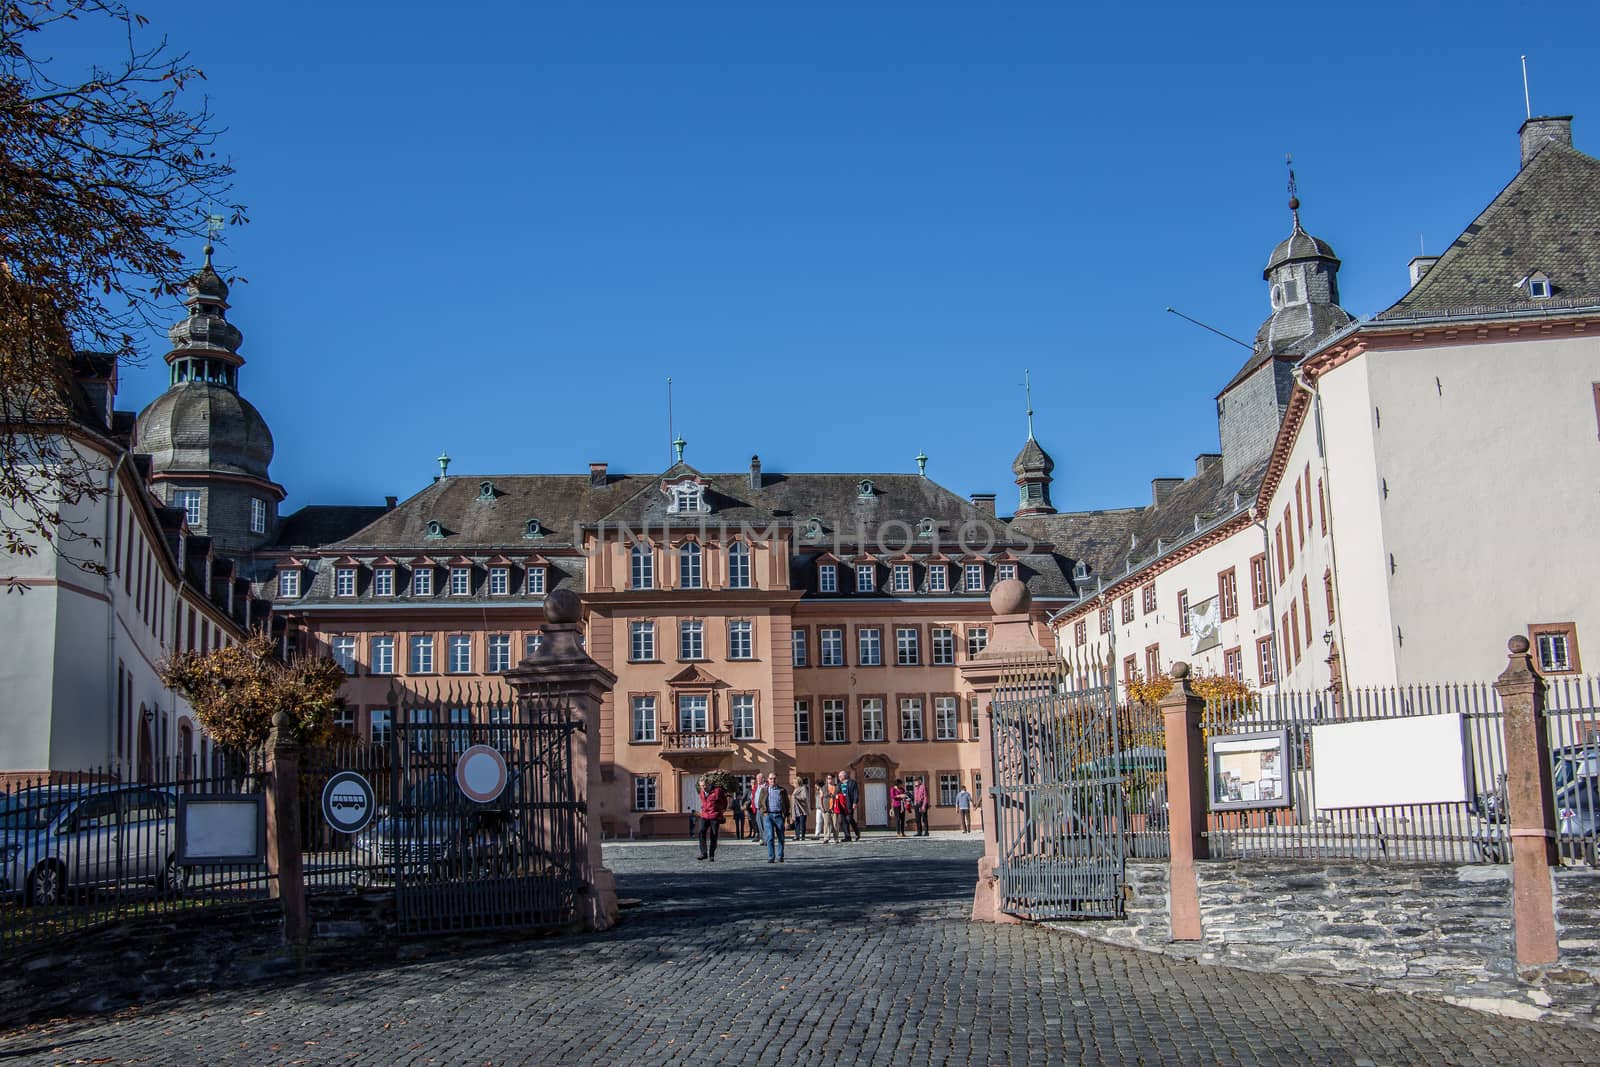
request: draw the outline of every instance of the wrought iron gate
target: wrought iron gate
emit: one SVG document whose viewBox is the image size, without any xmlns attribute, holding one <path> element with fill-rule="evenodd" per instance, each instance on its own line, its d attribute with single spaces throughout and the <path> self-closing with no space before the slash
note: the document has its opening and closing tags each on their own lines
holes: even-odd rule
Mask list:
<svg viewBox="0 0 1600 1067">
<path fill-rule="evenodd" d="M 587 844 L 582 815 L 584 808 L 574 787 L 572 759 L 573 734 L 581 729 L 563 700 L 537 696 L 520 698 L 514 707 L 476 707 L 448 700 L 397 709 L 391 744 L 393 806 L 386 821 L 385 844 L 391 848 L 398 924 L 403 933 L 441 933 L 473 930 L 559 928 L 577 922 Z M 504 781 L 495 780 L 497 753 Z"/>
<path fill-rule="evenodd" d="M 1057 665 L 1003 677 L 994 691 L 991 722 L 993 745 L 992 788 L 999 846 L 998 874 L 1003 911 L 1028 919 L 1114 918 L 1123 915 L 1125 797 L 1122 788 L 1120 742 L 1113 684 L 1074 688 L 1074 680 Z"/>
</svg>

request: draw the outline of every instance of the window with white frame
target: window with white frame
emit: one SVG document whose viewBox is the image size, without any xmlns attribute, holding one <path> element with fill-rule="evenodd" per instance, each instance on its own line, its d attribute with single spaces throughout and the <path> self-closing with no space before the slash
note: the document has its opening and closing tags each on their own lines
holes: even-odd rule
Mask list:
<svg viewBox="0 0 1600 1067">
<path fill-rule="evenodd" d="M 356 709 L 346 704 L 341 703 L 334 708 L 333 721 L 334 727 L 339 731 L 354 732 L 356 719 Z"/>
<path fill-rule="evenodd" d="M 941 772 L 938 776 L 938 806 L 953 807 L 956 803 L 957 795 L 960 789 L 959 775 L 955 773 Z"/>
<path fill-rule="evenodd" d="M 372 709 L 369 714 L 369 729 L 370 741 L 375 744 L 387 744 L 391 739 L 392 709 Z"/>
<path fill-rule="evenodd" d="M 542 566 L 531 566 L 527 569 L 526 580 L 527 595 L 540 596 L 545 595 L 547 582 L 546 568 Z"/>
<path fill-rule="evenodd" d="M 653 811 L 658 810 L 658 775 L 638 775 L 633 778 L 634 786 L 634 811 Z"/>
<path fill-rule="evenodd" d="M 509 670 L 511 665 L 511 639 L 509 634 L 490 634 L 487 640 L 487 670 L 492 673 Z"/>
<path fill-rule="evenodd" d="M 791 631 L 792 666 L 803 667 L 807 665 L 808 661 L 807 636 L 805 630 L 797 628 Z"/>
<path fill-rule="evenodd" d="M 699 733 L 707 732 L 709 728 L 709 697 L 704 694 L 679 694 L 678 699 L 678 728 L 680 732 Z"/>
<path fill-rule="evenodd" d="M 395 583 L 395 569 L 391 567 L 382 567 L 374 569 L 373 586 L 374 596 L 389 597 L 394 595 Z"/>
<path fill-rule="evenodd" d="M 920 661 L 920 633 L 915 627 L 897 627 L 896 632 L 896 663 L 900 666 L 918 665 Z"/>
<path fill-rule="evenodd" d="M 352 567 L 338 567 L 335 571 L 335 595 L 339 597 L 354 597 L 356 593 L 356 570 Z"/>
<path fill-rule="evenodd" d="M 820 666 L 831 667 L 843 666 L 844 662 L 843 647 L 843 630 L 838 628 L 824 628 L 819 630 Z"/>
<path fill-rule="evenodd" d="M 728 625 L 729 659 L 746 660 L 754 658 L 753 645 L 753 623 L 749 620 L 731 620 Z"/>
<path fill-rule="evenodd" d="M 671 487 L 669 499 L 669 513 L 696 512 L 707 510 L 704 505 L 704 485 L 690 481 L 680 483 Z"/>
<path fill-rule="evenodd" d="M 946 627 L 936 627 L 931 630 L 930 636 L 931 646 L 931 662 L 935 665 L 952 665 L 956 662 L 955 653 L 955 637 L 953 629 Z"/>
<path fill-rule="evenodd" d="M 935 740 L 952 741 L 959 740 L 959 716 L 957 699 L 953 696 L 942 696 L 934 698 L 935 729 Z"/>
<path fill-rule="evenodd" d="M 491 726 L 500 727 L 508 727 L 513 721 L 513 707 L 503 706 L 491 706 L 488 710 L 488 721 Z M 499 729 L 491 732 L 491 744 L 503 751 L 507 751 L 511 749 L 514 743 L 510 731 L 505 729 Z"/>
<path fill-rule="evenodd" d="M 630 550 L 630 588 L 638 590 L 654 588 L 653 551 L 649 544 L 637 541 Z"/>
<path fill-rule="evenodd" d="M 980 592 L 984 590 L 984 568 L 982 563 L 969 563 L 964 565 L 964 590 L 970 592 Z"/>
<path fill-rule="evenodd" d="M 728 587 L 735 589 L 751 589 L 751 559 L 749 545 L 742 541 L 733 541 L 728 548 L 728 566 L 729 570 Z"/>
<path fill-rule="evenodd" d="M 428 566 L 418 566 L 413 569 L 412 576 L 412 596 L 433 596 L 433 569 Z"/>
<path fill-rule="evenodd" d="M 900 704 L 901 741 L 920 741 L 924 740 L 923 707 L 921 698 L 901 698 Z"/>
<path fill-rule="evenodd" d="M 300 570 L 296 568 L 288 568 L 278 572 L 278 597 L 283 598 L 295 598 L 300 596 Z"/>
<path fill-rule="evenodd" d="M 202 490 L 178 490 L 173 493 L 172 500 L 173 506 L 184 510 L 186 523 L 196 530 L 200 529 L 202 508 L 203 494 Z"/>
<path fill-rule="evenodd" d="M 860 700 L 861 727 L 860 740 L 864 742 L 884 742 L 886 733 L 883 702 L 881 698 L 867 697 Z"/>
<path fill-rule="evenodd" d="M 818 568 L 818 587 L 820 593 L 834 593 L 838 592 L 837 569 L 836 564 L 821 564 Z"/>
<path fill-rule="evenodd" d="M 703 622 L 699 620 L 685 620 L 680 623 L 680 649 L 679 658 L 685 660 L 698 660 L 704 658 Z"/>
<path fill-rule="evenodd" d="M 830 698 L 822 700 L 822 743 L 846 743 L 848 739 L 845 702 L 843 699 Z"/>
<path fill-rule="evenodd" d="M 754 694 L 734 694 L 730 702 L 730 710 L 732 738 L 736 740 L 752 740 L 757 737 L 755 703 Z"/>
<path fill-rule="evenodd" d="M 630 660 L 634 662 L 648 662 L 656 659 L 655 626 L 653 621 L 636 620 L 630 623 Z"/>
<path fill-rule="evenodd" d="M 509 568 L 505 566 L 494 566 L 489 568 L 488 577 L 488 590 L 490 595 L 503 596 L 509 594 Z"/>
<path fill-rule="evenodd" d="M 471 576 L 471 567 L 451 567 L 450 572 L 449 594 L 453 596 L 464 596 L 470 594 Z"/>
<path fill-rule="evenodd" d="M 875 627 L 863 627 L 858 630 L 858 665 L 863 666 L 879 666 L 882 662 L 882 649 L 881 630 Z"/>
<path fill-rule="evenodd" d="M 452 728 L 448 733 L 451 750 L 459 754 L 470 746 L 470 729 L 472 722 L 471 709 L 463 708 L 452 708 L 448 710 L 449 722 Z"/>
<path fill-rule="evenodd" d="M 652 695 L 640 695 L 632 697 L 632 741 L 636 743 L 652 743 L 657 741 L 657 712 L 656 697 Z"/>
<path fill-rule="evenodd" d="M 702 588 L 702 548 L 697 542 L 689 541 L 680 546 L 678 554 L 679 566 L 679 588 L 694 590 Z"/>
<path fill-rule="evenodd" d="M 263 535 L 267 530 L 268 512 L 266 500 L 252 497 L 250 515 L 250 532 Z"/>
<path fill-rule="evenodd" d="M 394 673 L 394 638 L 390 636 L 375 636 L 369 640 L 369 671 L 375 675 L 388 675 Z"/>
<path fill-rule="evenodd" d="M 1535 655 L 1541 673 L 1550 674 L 1577 673 L 1580 669 L 1577 635 L 1575 622 L 1541 624 L 1531 627 Z"/>
<path fill-rule="evenodd" d="M 948 592 L 948 570 L 945 564 L 933 564 L 928 567 L 927 574 L 928 588 L 931 593 L 939 593 Z"/>
<path fill-rule="evenodd" d="M 353 636 L 340 635 L 332 638 L 330 643 L 331 657 L 348 675 L 354 675 L 356 667 L 355 663 L 356 645 L 357 639 Z"/>
<path fill-rule="evenodd" d="M 471 659 L 472 643 L 470 635 L 449 635 L 448 640 L 448 673 L 460 674 L 465 673 L 470 673 L 472 668 Z"/>
<path fill-rule="evenodd" d="M 430 635 L 418 635 L 412 637 L 410 641 L 410 655 L 409 674 L 423 674 L 432 673 L 434 669 L 434 638 Z"/>
<path fill-rule="evenodd" d="M 854 569 L 855 579 L 855 592 L 860 593 L 869 593 L 876 590 L 876 568 L 874 564 L 868 563 L 856 564 Z"/>
<path fill-rule="evenodd" d="M 892 590 L 897 593 L 908 593 L 913 590 L 912 579 L 912 566 L 908 563 L 895 563 L 892 568 Z"/>
<path fill-rule="evenodd" d="M 798 744 L 808 744 L 812 742 L 810 709 L 809 700 L 796 700 L 794 705 L 795 739 Z"/>
<path fill-rule="evenodd" d="M 413 708 L 406 712 L 408 723 L 425 726 L 430 724 L 434 721 L 433 710 L 423 708 Z M 427 751 L 432 744 L 434 735 L 432 731 L 424 730 L 414 732 L 413 747 L 418 751 Z"/>
<path fill-rule="evenodd" d="M 1018 578 L 1018 569 L 1016 563 L 1008 562 L 1003 562 L 997 565 L 997 571 L 996 576 L 997 580 L 1011 580 Z"/>
<path fill-rule="evenodd" d="M 538 632 L 525 634 L 524 644 L 525 648 L 524 658 L 531 658 L 542 648 L 543 640 L 543 634 Z"/>
<path fill-rule="evenodd" d="M 970 739 L 975 741 L 980 738 L 981 712 L 979 698 L 975 695 L 971 695 L 968 700 Z"/>
<path fill-rule="evenodd" d="M 986 649 L 988 638 L 988 628 L 983 626 L 968 626 L 967 631 L 967 655 L 969 659 L 978 656 Z"/>
</svg>

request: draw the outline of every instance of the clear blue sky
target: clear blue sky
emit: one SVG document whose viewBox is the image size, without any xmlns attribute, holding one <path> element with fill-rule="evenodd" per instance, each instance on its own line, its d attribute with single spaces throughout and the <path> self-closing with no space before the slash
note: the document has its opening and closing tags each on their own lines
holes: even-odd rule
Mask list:
<svg viewBox="0 0 1600 1067">
<path fill-rule="evenodd" d="M 1600 151 L 1600 84 L 1592 75 L 1600 8 L 1582 4 L 1122 4 L 739 0 L 727 2 L 134 3 L 202 63 L 253 223 L 229 234 L 219 260 L 250 280 L 234 289 L 232 317 L 245 332 L 243 389 L 271 421 L 287 505 L 375 502 L 421 489 L 445 448 L 457 473 L 580 472 L 594 459 L 623 471 L 658 471 L 669 462 L 663 383 L 670 374 L 689 460 L 705 470 L 741 469 L 757 451 L 769 470 L 912 471 L 919 448 L 943 485 L 1014 499 L 1009 464 L 1025 439 L 1022 369 L 1032 368 L 1037 436 L 1055 458 L 1058 507 L 1105 507 L 1147 502 L 1150 477 L 1191 473 L 1194 454 L 1217 448 L 1213 397 L 1247 353 L 1163 312 L 1168 304 L 1248 340 L 1269 309 L 1260 269 L 1288 228 L 1283 157 L 1294 152 L 1305 224 L 1342 256 L 1343 305 L 1363 316 L 1398 298 L 1420 239 L 1440 252 L 1514 173 L 1523 103 L 1518 54 L 1529 54 L 1534 113 L 1575 113 L 1577 146 Z M 139 408 L 166 385 L 155 336 L 148 365 L 125 374 L 121 406 Z"/>
</svg>

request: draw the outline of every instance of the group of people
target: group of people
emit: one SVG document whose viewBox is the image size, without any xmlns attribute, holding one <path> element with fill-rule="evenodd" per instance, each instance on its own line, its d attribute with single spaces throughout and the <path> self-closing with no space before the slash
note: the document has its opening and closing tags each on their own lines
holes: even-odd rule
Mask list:
<svg viewBox="0 0 1600 1067">
<path fill-rule="evenodd" d="M 737 839 L 759 840 L 767 845 L 769 862 L 784 862 L 786 832 L 791 828 L 796 841 L 808 840 L 808 822 L 814 818 L 811 838 L 835 844 L 861 840 L 859 819 L 860 787 L 847 769 L 828 776 L 813 788 L 802 778 L 792 791 L 779 783 L 775 773 L 756 775 L 750 788 L 742 788 L 732 797 L 721 786 L 698 785 L 698 828 L 699 860 L 714 861 L 723 815 L 731 810 Z M 905 837 L 908 816 L 913 820 L 914 836 L 929 836 L 929 796 L 925 780 L 919 778 L 910 787 L 897 778 L 889 792 L 889 805 L 898 836 Z M 963 786 L 955 799 L 964 832 L 971 832 L 971 795 Z"/>
</svg>

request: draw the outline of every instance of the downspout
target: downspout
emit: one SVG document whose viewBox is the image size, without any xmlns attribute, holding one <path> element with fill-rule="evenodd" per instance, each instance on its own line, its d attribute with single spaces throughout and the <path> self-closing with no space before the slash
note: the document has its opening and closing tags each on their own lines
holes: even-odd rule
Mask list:
<svg viewBox="0 0 1600 1067">
<path fill-rule="evenodd" d="M 107 633 L 106 652 L 107 692 L 119 688 L 116 672 L 115 640 L 117 603 L 114 593 L 114 580 L 119 560 L 112 560 L 112 566 L 107 567 L 104 577 L 107 608 Z M 108 551 L 113 543 L 111 536 L 113 508 L 119 474 L 131 453 L 124 448 L 108 477 L 108 495 L 105 508 L 104 533 L 102 543 Z M 121 724 L 116 717 L 108 716 L 108 742 L 107 753 L 114 757 L 116 752 L 116 736 Z M 116 708 L 121 699 L 121 692 L 115 692 L 110 708 Z"/>
</svg>

